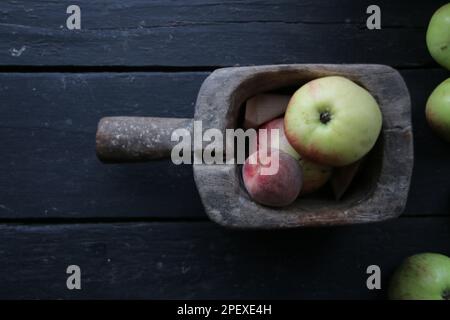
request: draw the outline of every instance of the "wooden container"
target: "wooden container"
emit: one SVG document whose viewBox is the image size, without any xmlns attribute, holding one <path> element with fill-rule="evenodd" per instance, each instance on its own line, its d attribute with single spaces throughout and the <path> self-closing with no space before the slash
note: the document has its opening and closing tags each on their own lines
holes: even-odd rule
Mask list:
<svg viewBox="0 0 450 320">
<path fill-rule="evenodd" d="M 383 125 L 381 134 L 374 148 L 367 156 L 358 178 L 342 200 L 337 201 L 327 197 L 321 198 L 299 199 L 291 205 L 283 208 L 272 208 L 260 205 L 250 199 L 241 181 L 241 166 L 227 164 L 193 165 L 195 181 L 205 209 L 210 219 L 224 226 L 239 228 L 282 228 L 306 226 L 338 225 L 379 221 L 400 216 L 406 203 L 413 165 L 413 146 L 409 94 L 401 75 L 390 67 L 382 65 L 329 65 L 299 64 L 295 65 L 281 65 L 225 68 L 214 71 L 204 82 L 198 95 L 194 119 L 180 119 L 122 117 L 104 118 L 100 121 L 96 138 L 98 157 L 105 162 L 142 161 L 169 156 L 172 148 L 176 143 L 170 140 L 172 130 L 182 127 L 192 133 L 193 120 L 202 120 L 203 129 L 216 128 L 224 132 L 228 128 L 237 128 L 245 101 L 256 94 L 280 89 L 298 87 L 311 80 L 325 76 L 336 75 L 347 77 L 367 89 L 378 100 L 383 116 Z"/>
</svg>

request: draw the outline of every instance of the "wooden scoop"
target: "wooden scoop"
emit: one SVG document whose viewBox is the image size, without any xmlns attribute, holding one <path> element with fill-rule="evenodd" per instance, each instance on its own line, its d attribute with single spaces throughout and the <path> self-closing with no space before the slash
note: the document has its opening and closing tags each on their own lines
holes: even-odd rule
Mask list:
<svg viewBox="0 0 450 320">
<path fill-rule="evenodd" d="M 365 163 L 377 179 L 368 179 L 370 194 L 347 196 L 340 201 L 300 199 L 288 207 L 277 209 L 262 206 L 252 201 L 248 196 L 241 182 L 239 165 L 233 164 L 193 165 L 195 181 L 206 212 L 212 220 L 224 226 L 240 228 L 286 228 L 291 227 L 346 224 L 379 221 L 400 215 L 405 205 L 409 188 L 413 162 L 413 150 L 409 94 L 403 79 L 397 71 L 387 66 L 379 65 L 299 65 L 283 65 L 225 68 L 216 70 L 207 78 L 201 87 L 197 99 L 194 119 L 124 117 L 103 118 L 99 123 L 96 138 L 98 158 L 104 162 L 122 162 L 151 160 L 170 156 L 171 149 L 177 142 L 170 141 L 173 129 L 184 128 L 188 133 L 192 133 L 193 119 L 201 121 L 204 130 L 215 128 L 225 133 L 225 129 L 241 127 L 238 120 L 241 109 L 249 98 L 256 95 L 285 88 L 299 87 L 309 81 L 324 76 L 339 75 L 349 78 L 367 89 L 377 99 L 383 114 L 383 126 L 380 138 L 381 147 L 371 151 L 379 163 Z"/>
</svg>

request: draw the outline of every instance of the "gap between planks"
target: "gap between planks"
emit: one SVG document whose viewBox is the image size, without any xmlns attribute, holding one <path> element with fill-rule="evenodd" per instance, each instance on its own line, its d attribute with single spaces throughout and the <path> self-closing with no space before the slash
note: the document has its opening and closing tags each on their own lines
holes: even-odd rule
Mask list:
<svg viewBox="0 0 450 320">
<path fill-rule="evenodd" d="M 75 225 L 80 224 L 84 225 L 99 224 L 137 224 L 146 223 L 150 224 L 155 223 L 155 224 L 164 223 L 180 223 L 184 224 L 197 223 L 208 223 L 215 224 L 206 217 L 168 218 L 148 217 L 150 218 L 120 218 L 54 218 L 12 219 L 0 219 L 0 226 L 11 225 L 25 226 L 40 225 Z M 448 220 L 449 216 L 435 215 L 427 215 L 422 215 L 407 216 L 401 215 L 400 217 L 373 223 L 359 224 L 336 226 L 329 226 L 319 227 L 322 228 L 345 227 L 380 224 L 389 222 L 393 222 L 398 219 L 435 219 Z M 305 229 L 316 229 L 311 227 Z M 285 230 L 295 230 L 295 228 Z"/>
<path fill-rule="evenodd" d="M 198 72 L 212 72 L 217 69 L 231 67 L 235 67 L 240 65 L 208 66 L 37 66 L 15 65 L 0 65 L 0 73 L 153 73 L 175 73 Z M 430 64 L 402 66 L 390 65 L 397 70 L 425 70 L 442 69 L 434 63 L 430 63 Z"/>
</svg>

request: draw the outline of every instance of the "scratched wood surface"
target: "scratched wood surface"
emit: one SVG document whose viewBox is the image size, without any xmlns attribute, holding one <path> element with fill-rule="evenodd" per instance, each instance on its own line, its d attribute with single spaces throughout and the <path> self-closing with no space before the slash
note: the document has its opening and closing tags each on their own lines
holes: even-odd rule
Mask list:
<svg viewBox="0 0 450 320">
<path fill-rule="evenodd" d="M 424 32 L 429 18 L 436 8 L 447 1 L 377 1 L 377 5 L 383 8 L 383 28 L 374 32 L 365 29 L 366 9 L 371 1 L 332 0 L 308 1 L 287 0 L 277 1 L 220 1 L 210 0 L 178 1 L 114 0 L 109 2 L 86 0 L 76 1 L 82 10 L 82 30 L 74 32 L 65 29 L 65 12 L 68 5 L 73 4 L 70 0 L 51 0 L 43 2 L 30 0 L 4 1 L 0 4 L 0 63 L 12 65 L 66 65 L 111 66 L 216 66 L 242 64 L 303 63 L 344 63 L 384 63 L 397 66 L 420 66 L 434 64 L 426 50 Z"/>
<path fill-rule="evenodd" d="M 226 230 L 210 222 L 81 224 L 35 225 L 5 225 L 0 227 L 3 240 L 0 244 L 1 259 L 0 267 L 4 272 L 0 273 L 0 298 L 35 298 L 96 299 L 102 298 L 119 299 L 308 299 L 385 299 L 389 278 L 396 266 L 406 257 L 417 252 L 429 251 L 448 252 L 449 246 L 450 218 L 404 218 L 393 221 L 356 227 L 342 227 L 266 232 L 242 232 Z M 66 289 L 66 266 L 76 263 L 80 266 L 82 276 L 81 291 Z M 366 267 L 373 264 L 379 265 L 382 271 L 381 290 L 369 291 L 366 286 Z"/>
<path fill-rule="evenodd" d="M 424 119 L 424 104 L 434 87 L 449 76 L 449 72 L 440 68 L 427 53 L 424 39 L 427 24 L 432 12 L 447 1 L 377 1 L 382 11 L 382 30 L 370 31 L 365 28 L 367 1 L 325 1 L 282 0 L 226 1 L 202 0 L 186 1 L 146 0 L 77 1 L 82 10 L 82 31 L 69 31 L 64 28 L 67 7 L 72 1 L 7 0 L 0 3 L 0 202 L 0 298 L 348 298 L 383 299 L 391 271 L 405 256 L 422 251 L 435 251 L 450 255 L 450 167 L 450 147 L 432 133 Z M 145 164 L 103 166 L 95 157 L 94 145 L 96 122 L 103 116 L 123 115 L 177 117 L 192 117 L 198 88 L 210 72 L 222 66 L 271 64 L 278 63 L 380 63 L 397 67 L 404 78 L 411 93 L 415 155 L 415 163 L 407 206 L 401 218 L 385 223 L 351 227 L 298 230 L 283 232 L 229 232 L 208 221 L 194 185 L 191 168 L 162 161 Z M 83 274 L 83 291 L 67 291 L 65 269 L 68 264 L 80 264 Z M 365 269 L 370 263 L 382 266 L 382 291 L 370 292 L 365 287 Z"/>
</svg>

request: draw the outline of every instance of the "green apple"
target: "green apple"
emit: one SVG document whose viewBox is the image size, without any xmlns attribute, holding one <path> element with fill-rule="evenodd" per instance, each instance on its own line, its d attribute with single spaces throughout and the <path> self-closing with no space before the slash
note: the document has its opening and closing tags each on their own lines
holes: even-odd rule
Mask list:
<svg viewBox="0 0 450 320">
<path fill-rule="evenodd" d="M 390 282 L 389 293 L 389 298 L 395 300 L 450 300 L 450 258 L 444 255 L 435 253 L 422 253 L 407 258 L 395 272 Z"/>
<path fill-rule="evenodd" d="M 450 78 L 449 78 L 436 87 L 428 99 L 426 106 L 426 117 L 429 124 L 436 132 L 446 140 L 450 141 Z"/>
<path fill-rule="evenodd" d="M 434 59 L 441 65 L 446 68 L 450 70 L 450 2 L 437 10 L 432 17 L 429 23 L 426 35 L 426 40 L 429 52 Z"/>
<path fill-rule="evenodd" d="M 348 79 L 340 76 L 329 76 L 310 81 L 295 92 L 290 101 L 285 116 L 285 132 L 288 140 L 293 147 L 301 156 L 318 163 L 331 166 L 344 166 L 352 163 L 360 159 L 372 149 L 380 133 L 382 124 L 382 115 L 378 104 L 374 97 L 365 89 Z"/>
</svg>

